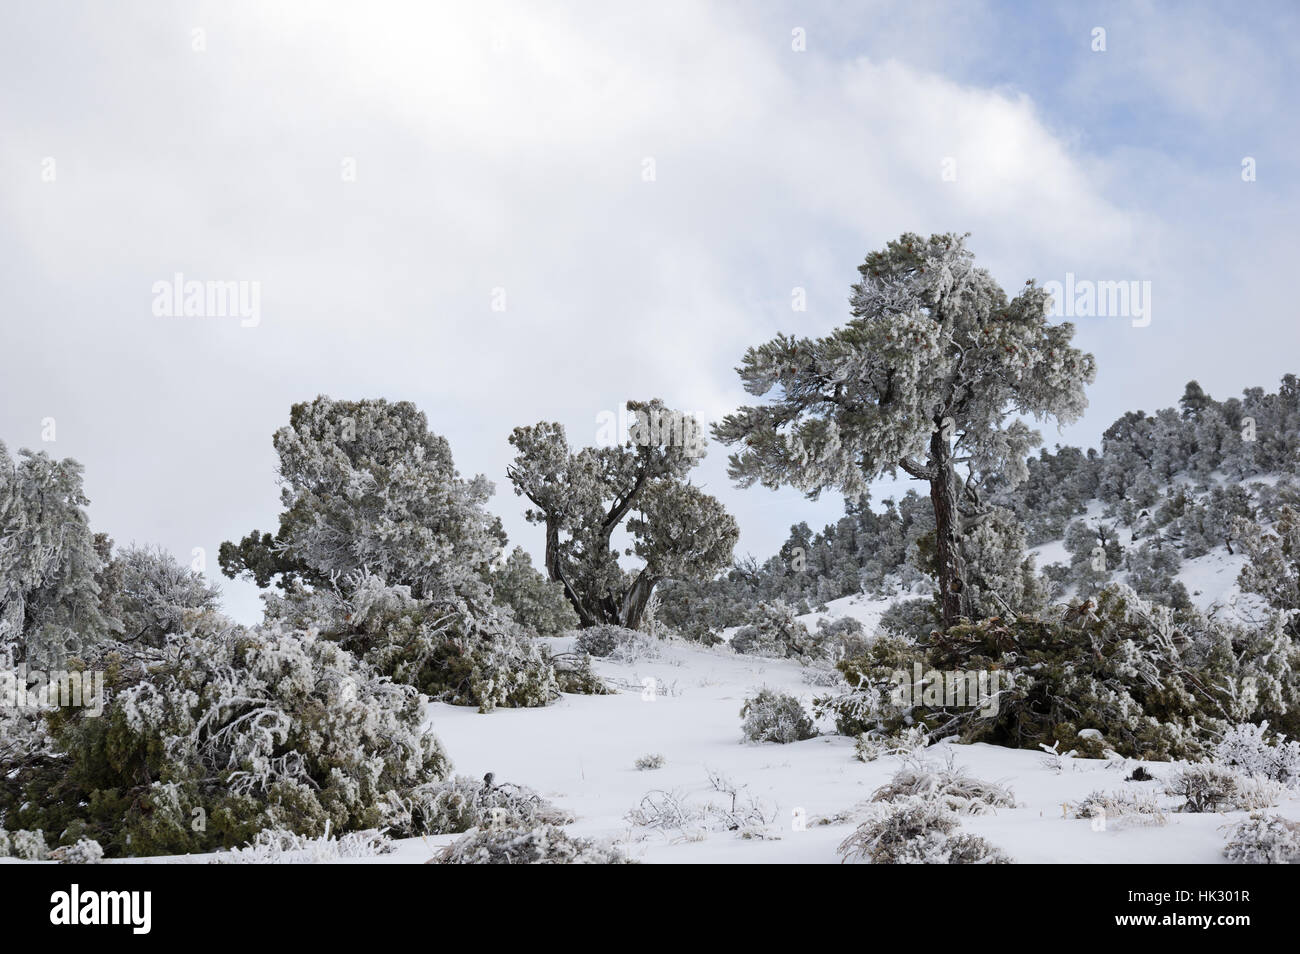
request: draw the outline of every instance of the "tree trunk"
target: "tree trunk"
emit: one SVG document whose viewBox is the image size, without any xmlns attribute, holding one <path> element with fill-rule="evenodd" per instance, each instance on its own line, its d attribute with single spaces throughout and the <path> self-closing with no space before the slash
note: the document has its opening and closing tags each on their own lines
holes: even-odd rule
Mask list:
<svg viewBox="0 0 1300 954">
<path fill-rule="evenodd" d="M 942 428 L 937 428 L 931 437 L 930 458 L 930 490 L 936 525 L 935 556 L 937 565 L 942 617 L 945 629 L 960 622 L 966 604 L 964 570 L 960 549 L 959 524 L 955 495 L 955 479 L 948 440 Z"/>
<path fill-rule="evenodd" d="M 561 583 L 565 595 L 578 615 L 581 628 L 587 628 L 597 623 L 565 576 L 561 565 L 558 522 L 548 515 L 546 522 L 546 536 L 545 559 L 547 575 L 552 581 Z"/>
<path fill-rule="evenodd" d="M 619 624 L 629 629 L 638 629 L 641 621 L 657 581 L 643 570 L 637 577 L 633 584 L 624 596 L 620 617 Z"/>
</svg>

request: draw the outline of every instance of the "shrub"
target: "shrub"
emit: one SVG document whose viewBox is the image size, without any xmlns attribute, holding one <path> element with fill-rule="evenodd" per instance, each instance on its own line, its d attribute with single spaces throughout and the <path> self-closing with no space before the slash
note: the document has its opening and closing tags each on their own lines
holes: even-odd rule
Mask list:
<svg viewBox="0 0 1300 954">
<path fill-rule="evenodd" d="M 1125 757 L 1147 760 L 1202 759 L 1210 753 L 1213 740 L 1236 722 L 1295 712 L 1300 698 L 1300 655 L 1275 620 L 1256 630 L 1215 621 L 1194 610 L 1178 613 L 1143 600 L 1119 583 L 1090 598 L 1052 609 L 1042 615 L 966 622 L 932 636 L 924 646 L 885 636 L 873 642 L 864 656 L 839 662 L 848 689 L 839 695 L 816 700 L 815 711 L 833 713 L 839 732 L 854 736 L 869 730 L 891 735 L 916 722 L 925 726 L 933 737 L 1020 747 L 1059 745 L 1087 757 L 1102 757 L 1108 748 Z M 918 664 L 923 672 L 997 672 L 1001 675 L 996 710 L 934 703 L 904 705 L 897 692 L 897 672 L 910 674 Z"/>
<path fill-rule="evenodd" d="M 15 857 L 23 860 L 38 861 L 47 859 L 49 855 L 43 831 L 39 830 L 20 830 L 8 832 L 0 825 L 0 857 Z"/>
<path fill-rule="evenodd" d="M 911 726 L 892 736 L 870 732 L 860 733 L 855 741 L 855 757 L 864 762 L 870 762 L 886 755 L 898 755 L 916 757 L 929 743 L 928 732 L 921 726 Z"/>
<path fill-rule="evenodd" d="M 429 862 L 440 864 L 622 864 L 633 863 L 615 847 L 605 847 L 587 839 L 570 836 L 561 828 L 551 825 L 543 825 L 533 828 L 501 828 L 472 831 L 455 841 Z"/>
<path fill-rule="evenodd" d="M 873 818 L 863 823 L 837 849 L 845 860 L 864 860 L 879 864 L 945 864 L 1010 863 L 1010 858 L 981 838 L 968 834 L 956 835 L 959 824 L 956 817 L 936 801 L 919 797 L 912 797 L 889 803 Z"/>
<path fill-rule="evenodd" d="M 795 697 L 764 688 L 755 696 L 746 700 L 740 712 L 742 719 L 742 734 L 746 741 L 787 743 L 813 738 L 817 733 L 812 720 Z"/>
<path fill-rule="evenodd" d="M 1300 864 L 1300 823 L 1290 821 L 1278 815 L 1255 812 L 1246 819 L 1231 826 L 1223 853 L 1230 862 L 1244 864 Z"/>
<path fill-rule="evenodd" d="M 1210 763 L 1200 763 L 1186 766 L 1173 773 L 1166 785 L 1166 793 L 1185 799 L 1179 811 L 1195 813 L 1262 809 L 1275 804 L 1280 792 L 1280 786 L 1269 780 L 1246 777 L 1231 769 Z"/>
<path fill-rule="evenodd" d="M 825 648 L 810 635 L 806 627 L 796 619 L 794 608 L 781 601 L 760 602 L 753 612 L 750 623 L 736 632 L 731 639 L 731 646 L 737 653 L 782 658 L 814 659 L 825 655 Z"/>
<path fill-rule="evenodd" d="M 527 787 L 506 783 L 496 784 L 493 773 L 488 773 L 480 782 L 464 776 L 420 786 L 398 803 L 400 807 L 390 823 L 390 831 L 399 837 L 427 834 L 461 833 L 475 827 L 528 827 L 539 824 L 569 824 L 573 818 Z"/>
<path fill-rule="evenodd" d="M 598 625 L 582 630 L 575 641 L 575 650 L 599 658 L 613 657 L 617 659 L 625 659 L 636 654 L 638 650 L 647 650 L 650 640 L 646 635 L 634 630 L 614 625 Z"/>
<path fill-rule="evenodd" d="M 50 854 L 50 858 L 68 864 L 97 864 L 103 861 L 104 853 L 103 848 L 94 839 L 82 838 L 73 844 L 59 848 Z"/>
<path fill-rule="evenodd" d="M 1165 825 L 1168 819 L 1154 796 L 1148 793 L 1140 794 L 1121 791 L 1110 793 L 1094 791 L 1077 803 L 1069 803 L 1068 809 L 1074 818 L 1134 821 L 1140 824 L 1153 825 Z"/>
<path fill-rule="evenodd" d="M 265 828 L 283 828 L 310 836 L 382 826 L 391 810 L 391 800 L 446 775 L 449 763 L 438 741 L 424 730 L 425 706 L 416 689 L 381 678 L 335 642 L 276 627 L 245 629 L 215 614 L 205 614 L 188 633 L 169 639 L 161 649 L 140 648 L 130 663 L 116 652 L 95 663 L 106 670 L 104 710 L 99 718 L 66 706 L 46 716 L 55 751 L 49 757 L 31 760 L 0 776 L 0 815 L 6 823 L 56 832 L 63 845 L 93 837 L 110 857 L 200 852 L 242 844 Z"/>
<path fill-rule="evenodd" d="M 903 766 L 893 777 L 888 785 L 880 787 L 873 795 L 872 802 L 894 802 L 910 798 L 921 797 L 935 801 L 950 811 L 959 814 L 988 814 L 998 807 L 1015 808 L 1016 804 L 1012 792 L 1003 785 L 971 777 L 964 768 L 912 764 Z"/>
<path fill-rule="evenodd" d="M 1266 737 L 1268 722 L 1260 724 L 1245 723 L 1231 727 L 1215 748 L 1214 757 L 1216 762 L 1248 774 L 1262 776 L 1292 788 L 1300 782 L 1300 743 L 1286 740 L 1284 736 L 1277 736 L 1271 741 Z"/>
<path fill-rule="evenodd" d="M 657 754 L 649 754 L 638 758 L 635 763 L 635 767 L 641 771 L 647 771 L 661 769 L 667 763 L 663 755 Z"/>
<path fill-rule="evenodd" d="M 434 699 L 456 705 L 473 705 L 486 712 L 498 707 L 539 707 L 556 700 L 560 692 L 554 665 L 545 646 L 528 636 L 521 626 L 502 616 L 481 614 L 460 598 L 432 600 L 413 597 L 409 586 L 391 585 L 374 576 L 356 573 L 341 588 L 311 591 L 292 586 L 285 597 L 266 596 L 268 619 L 289 627 L 315 630 L 321 636 L 339 644 L 394 681 L 410 685 Z"/>
<path fill-rule="evenodd" d="M 579 621 L 577 615 L 565 597 L 562 585 L 549 579 L 533 567 L 529 554 L 518 545 L 491 577 L 494 599 L 498 604 L 509 608 L 514 618 L 531 631 L 542 636 L 555 636 L 577 626 Z"/>
<path fill-rule="evenodd" d="M 374 829 L 337 836 L 306 837 L 283 829 L 267 829 L 258 833 L 247 845 L 218 853 L 211 859 L 210 864 L 232 864 L 323 863 L 339 859 L 368 858 L 393 852 L 396 847 L 388 836 Z"/>
</svg>

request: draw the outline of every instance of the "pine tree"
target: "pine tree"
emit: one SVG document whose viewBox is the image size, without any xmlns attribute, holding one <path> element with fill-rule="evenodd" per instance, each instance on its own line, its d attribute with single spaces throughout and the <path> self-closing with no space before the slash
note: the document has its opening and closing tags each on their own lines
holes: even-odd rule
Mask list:
<svg viewBox="0 0 1300 954">
<path fill-rule="evenodd" d="M 1074 326 L 1046 322 L 1048 294 L 1031 282 L 1011 299 L 985 270 L 976 267 L 960 235 L 904 236 L 867 256 L 852 294 L 852 320 L 823 339 L 782 336 L 747 352 L 739 372 L 746 390 L 757 397 L 779 390 L 768 405 L 742 407 L 714 429 L 723 443 L 744 445 L 730 460 L 730 474 L 742 486 L 794 486 L 814 497 L 831 487 L 853 496 L 865 492 L 871 480 L 900 470 L 928 483 L 936 527 L 935 558 L 944 622 L 951 626 L 970 611 L 960 545 L 961 508 L 979 509 L 981 487 L 990 482 L 1013 486 L 1025 478 L 1025 456 L 1040 437 L 1019 418 L 1024 415 L 1073 421 L 1087 405 L 1083 387 L 1095 378 L 1095 359 L 1070 345 Z"/>
</svg>

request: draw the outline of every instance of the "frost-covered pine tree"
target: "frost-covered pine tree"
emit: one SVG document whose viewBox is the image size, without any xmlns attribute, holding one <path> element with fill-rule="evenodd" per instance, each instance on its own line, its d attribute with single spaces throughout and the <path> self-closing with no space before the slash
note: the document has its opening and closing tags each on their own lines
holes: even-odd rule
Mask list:
<svg viewBox="0 0 1300 954">
<path fill-rule="evenodd" d="M 635 419 L 625 445 L 571 450 L 562 426 L 551 422 L 516 428 L 509 439 L 518 452 L 508 472 L 517 492 L 533 503 L 525 518 L 545 527 L 545 560 L 548 577 L 561 584 L 583 627 L 608 623 L 636 630 L 655 589 L 661 581 L 708 578 L 730 562 L 739 533 L 737 524 L 716 499 L 689 483 L 686 476 L 704 455 L 698 423 L 654 400 L 627 404 Z M 629 553 L 645 562 L 635 573 L 622 568 L 610 539 L 624 523 L 634 542 Z"/>
<path fill-rule="evenodd" d="M 226 576 L 248 576 L 264 587 L 277 578 L 285 588 L 298 581 L 317 586 L 333 586 L 364 571 L 394 585 L 408 586 L 416 599 L 462 598 L 488 603 L 487 572 L 506 541 L 499 520 L 485 509 L 494 487 L 484 476 L 463 480 L 456 470 L 448 441 L 430 431 L 425 415 L 410 403 L 381 400 L 338 401 L 322 396 L 292 407 L 289 424 L 274 434 L 284 508 L 276 535 L 254 531 L 238 543 L 223 543 L 218 556 Z"/>
<path fill-rule="evenodd" d="M 21 450 L 15 462 L 0 442 L 0 651 L 33 668 L 61 668 L 68 656 L 77 655 L 113 632 L 115 622 L 101 612 L 100 581 L 104 560 L 100 542 L 91 531 L 84 507 L 89 503 L 83 491 L 81 465 L 73 459 L 55 460 L 47 454 Z"/>
<path fill-rule="evenodd" d="M 902 471 L 928 484 L 936 525 L 936 564 L 944 622 L 951 626 L 970 611 L 960 544 L 960 508 L 979 509 L 981 488 L 994 483 L 1013 486 L 1025 477 L 1025 456 L 1040 438 L 1020 416 L 1076 420 L 1086 406 L 1084 386 L 1095 378 L 1095 359 L 1071 346 L 1072 324 L 1051 325 L 1045 317 L 1050 296 L 1031 281 L 1011 299 L 986 270 L 977 267 L 961 236 L 906 234 L 866 258 L 851 297 L 853 319 L 826 337 L 814 339 L 784 335 L 746 352 L 740 372 L 745 389 L 756 397 L 777 391 L 768 404 L 743 407 L 714 428 L 717 439 L 743 447 L 730 458 L 730 473 L 741 485 L 794 486 L 813 496 L 830 487 L 857 496 L 877 477 Z"/>
</svg>

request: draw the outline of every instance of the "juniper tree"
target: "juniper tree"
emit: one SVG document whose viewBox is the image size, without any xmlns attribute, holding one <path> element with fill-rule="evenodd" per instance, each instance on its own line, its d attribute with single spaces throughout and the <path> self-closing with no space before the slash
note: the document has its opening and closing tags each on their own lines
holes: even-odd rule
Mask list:
<svg viewBox="0 0 1300 954">
<path fill-rule="evenodd" d="M 654 401 L 628 403 L 635 417 L 625 445 L 571 450 L 562 425 L 545 422 L 515 429 L 509 440 L 518 453 L 508 472 L 517 492 L 533 503 L 525 518 L 545 527 L 545 568 L 549 578 L 561 584 L 583 627 L 606 623 L 637 629 L 656 585 L 666 580 L 708 578 L 731 561 L 739 530 L 734 520 L 716 499 L 687 482 L 687 475 L 703 455 L 702 436 L 695 420 Z M 610 539 L 624 525 L 635 543 L 625 554 L 638 556 L 645 564 L 637 573 L 624 571 Z"/>
<path fill-rule="evenodd" d="M 57 668 L 92 644 L 110 636 L 119 624 L 101 610 L 101 577 L 109 544 L 107 538 L 92 532 L 84 509 L 88 502 L 83 490 L 81 465 L 73 459 L 57 460 L 44 453 L 21 450 L 15 462 L 0 442 L 0 657 L 7 655 L 32 667 Z"/>
<path fill-rule="evenodd" d="M 337 401 L 323 396 L 292 406 L 289 425 L 274 434 L 284 508 L 276 535 L 254 531 L 237 543 L 222 543 L 219 553 L 220 568 L 228 577 L 247 576 L 264 588 L 274 580 L 287 589 L 298 581 L 315 586 L 334 586 L 362 572 L 375 575 L 390 584 L 409 586 L 415 598 L 441 600 L 458 597 L 487 604 L 487 569 L 506 541 L 498 520 L 484 508 L 494 489 L 486 477 L 460 478 L 447 440 L 429 431 L 426 416 L 410 403 L 381 400 Z"/>
<path fill-rule="evenodd" d="M 974 260 L 960 235 L 904 236 L 867 256 L 850 296 L 852 320 L 822 339 L 783 335 L 747 351 L 739 371 L 745 390 L 758 397 L 777 392 L 767 404 L 742 407 L 714 428 L 717 439 L 743 448 L 730 458 L 729 474 L 742 486 L 793 486 L 813 497 L 831 487 L 853 496 L 865 492 L 872 479 L 901 470 L 928 485 L 936 525 L 935 558 L 943 620 L 949 627 L 970 610 L 960 544 L 962 511 L 979 509 L 981 488 L 1014 485 L 1026 477 L 1025 457 L 1040 438 L 1021 418 L 1076 420 L 1086 406 L 1083 387 L 1095 378 L 1095 359 L 1070 345 L 1074 326 L 1047 322 L 1048 294 L 1031 280 L 1013 299 Z"/>
</svg>

